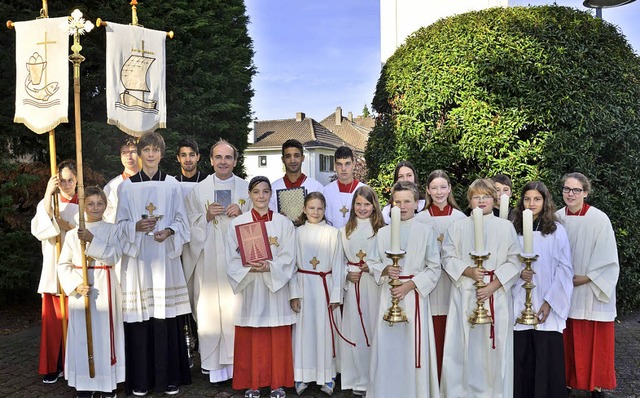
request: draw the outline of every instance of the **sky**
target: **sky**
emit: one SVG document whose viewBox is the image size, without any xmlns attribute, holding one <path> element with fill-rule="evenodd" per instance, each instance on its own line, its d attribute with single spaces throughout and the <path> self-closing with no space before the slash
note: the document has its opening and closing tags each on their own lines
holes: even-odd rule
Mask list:
<svg viewBox="0 0 640 398">
<path fill-rule="evenodd" d="M 294 118 L 297 111 L 318 121 L 333 113 L 338 105 L 342 108 L 343 116 L 352 111 L 354 116 L 361 115 L 365 105 L 370 109 L 381 67 L 380 58 L 380 9 L 379 0 L 323 0 L 319 1 L 299 0 L 245 0 L 250 21 L 249 33 L 252 38 L 255 53 L 254 62 L 258 72 L 252 84 L 255 93 L 252 103 L 253 120 L 270 120 Z M 620 31 L 626 36 L 636 53 L 640 52 L 640 0 L 625 6 L 603 10 L 603 19 L 619 27 Z M 509 0 L 509 6 L 554 4 L 554 1 L 534 0 Z M 587 10 L 582 4 L 582 0 L 557 0 L 555 4 Z"/>
</svg>

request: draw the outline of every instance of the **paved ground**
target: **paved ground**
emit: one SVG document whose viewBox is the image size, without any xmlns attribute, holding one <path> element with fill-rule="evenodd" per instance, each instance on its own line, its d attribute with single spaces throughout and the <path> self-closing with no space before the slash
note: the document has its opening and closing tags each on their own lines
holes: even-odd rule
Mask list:
<svg viewBox="0 0 640 398">
<path fill-rule="evenodd" d="M 52 385 L 44 385 L 37 373 L 40 328 L 38 326 L 7 336 L 0 336 L 0 398 L 11 397 L 75 397 L 74 389 L 68 387 L 63 379 Z M 606 397 L 640 397 L 640 311 L 621 318 L 616 325 L 616 369 L 618 380 L 618 388 L 606 392 Z M 219 386 L 211 386 L 205 376 L 200 374 L 197 362 L 192 371 L 193 385 L 181 386 L 180 397 L 203 397 L 232 398 L 243 397 L 243 393 L 232 390 L 229 382 Z M 312 386 L 302 396 L 316 398 L 325 397 L 316 386 Z M 337 391 L 333 396 L 338 398 L 353 397 L 350 391 Z M 588 393 L 581 391 L 575 391 L 572 397 L 591 397 Z M 291 397 L 297 396 L 294 391 L 288 390 L 287 395 Z M 162 393 L 155 393 L 155 397 L 166 396 Z M 125 396 L 120 387 L 119 397 Z M 388 397 L 392 398 L 412 398 L 410 397 Z"/>
</svg>

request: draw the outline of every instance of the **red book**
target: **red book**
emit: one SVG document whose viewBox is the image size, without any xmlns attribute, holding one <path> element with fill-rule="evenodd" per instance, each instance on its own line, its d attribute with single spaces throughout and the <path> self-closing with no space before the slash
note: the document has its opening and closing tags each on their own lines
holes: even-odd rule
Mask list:
<svg viewBox="0 0 640 398">
<path fill-rule="evenodd" d="M 236 233 L 238 241 L 239 249 L 243 265 L 247 265 L 249 263 L 255 263 L 264 260 L 271 260 L 273 257 L 270 247 L 265 223 L 261 221 L 256 221 L 235 226 Z"/>
</svg>

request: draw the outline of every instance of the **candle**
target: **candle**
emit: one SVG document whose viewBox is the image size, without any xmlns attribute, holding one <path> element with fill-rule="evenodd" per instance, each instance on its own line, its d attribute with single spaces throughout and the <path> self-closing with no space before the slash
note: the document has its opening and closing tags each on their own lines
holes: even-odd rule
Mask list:
<svg viewBox="0 0 640 398">
<path fill-rule="evenodd" d="M 391 252 L 395 253 L 399 253 L 401 249 L 400 248 L 400 230 L 401 214 L 400 208 L 394 206 L 391 210 Z"/>
<path fill-rule="evenodd" d="M 533 220 L 532 211 L 528 209 L 523 211 L 523 229 L 524 251 L 527 254 L 533 254 Z"/>
<path fill-rule="evenodd" d="M 509 200 L 509 196 L 505 194 L 502 194 L 500 198 L 499 217 L 507 220 L 508 216 Z"/>
<path fill-rule="evenodd" d="M 485 249 L 484 245 L 483 224 L 483 210 L 478 207 L 472 210 L 474 225 L 474 237 L 475 249 L 476 253 L 481 254 L 479 253 L 484 253 Z"/>
</svg>

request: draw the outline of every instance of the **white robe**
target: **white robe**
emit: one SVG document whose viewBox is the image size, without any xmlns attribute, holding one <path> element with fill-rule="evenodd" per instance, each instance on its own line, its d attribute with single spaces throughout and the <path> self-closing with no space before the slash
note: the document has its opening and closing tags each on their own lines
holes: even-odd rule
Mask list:
<svg viewBox="0 0 640 398">
<path fill-rule="evenodd" d="M 369 263 L 378 282 L 386 284 L 381 289 L 381 298 L 376 316 L 377 324 L 373 338 L 367 398 L 409 397 L 416 398 L 438 397 L 439 392 L 433 326 L 428 296 L 435 287 L 440 276 L 441 271 L 437 241 L 432 227 L 412 220 L 401 221 L 401 249 L 406 250 L 406 255 L 398 262 L 402 269 L 400 275 L 414 275 L 411 279 L 416 285 L 415 291 L 411 291 L 399 302 L 409 321 L 405 323 L 396 323 L 391 327 L 382 318 L 391 305 L 391 296 L 388 284 L 389 278 L 382 275 L 384 268 L 393 262 L 386 256 L 385 251 L 391 250 L 390 225 L 379 229 L 377 240 L 377 257 Z M 419 321 L 416 316 L 416 306 L 419 302 Z M 420 359 L 420 368 L 416 367 L 418 354 Z M 420 338 L 417 337 L 416 326 L 419 326 Z M 416 291 L 419 296 L 416 303 Z M 416 339 L 420 343 L 416 347 Z"/>
<path fill-rule="evenodd" d="M 103 216 L 104 220 L 111 223 L 115 223 L 116 219 L 117 206 L 118 200 L 118 187 L 125 179 L 122 173 L 110 180 L 104 187 L 103 190 L 107 198 L 107 206 Z"/>
<path fill-rule="evenodd" d="M 180 257 L 184 244 L 190 240 L 190 234 L 181 187 L 174 177 L 167 176 L 165 181 L 148 181 L 132 183 L 130 179 L 123 182 L 118 189 L 118 197 L 117 220 L 123 236 L 123 253 L 120 278 L 123 296 L 123 318 L 125 322 L 142 322 L 152 318 L 161 319 L 174 318 L 191 312 L 188 294 Z M 170 227 L 175 233 L 162 242 L 156 242 L 153 236 L 148 236 L 143 232 L 136 232 L 135 225 L 143 214 L 148 214 L 146 207 L 151 203 L 156 207 L 154 214 L 163 216 L 157 223 L 154 231 L 160 231 Z"/>
<path fill-rule="evenodd" d="M 337 351 L 339 337 L 336 330 L 332 330 L 332 322 L 335 320 L 340 331 L 340 308 L 332 309 L 333 317 L 330 321 L 327 299 L 322 276 L 297 272 L 290 282 L 290 290 L 291 298 L 299 298 L 301 306 L 292 332 L 293 338 L 294 380 L 307 383 L 313 381 L 320 385 L 331 382 L 336 376 L 336 365 L 334 355 L 334 346 Z M 342 281 L 345 276 L 345 265 L 342 247 L 337 229 L 323 221 L 317 224 L 306 223 L 297 229 L 296 263 L 298 270 L 317 272 L 332 272 L 325 277 L 330 303 L 342 303 Z M 314 258 L 319 261 L 315 269 L 310 262 Z"/>
<path fill-rule="evenodd" d="M 474 223 L 471 217 L 456 221 L 449 227 L 445 236 L 442 250 L 443 267 L 452 279 L 453 283 L 450 305 L 446 327 L 447 333 L 444 346 L 441 380 L 441 397 L 510 397 L 513 393 L 513 308 L 511 289 L 519 274 L 521 268 L 518 256 L 522 251 L 513 225 L 507 220 L 496 217 L 492 213 L 483 217 L 485 246 L 490 255 L 483 265 L 486 270 L 494 270 L 495 276 L 503 285 L 493 293 L 495 313 L 493 315 L 496 348 L 492 350 L 492 341 L 490 337 L 490 324 L 471 326 L 468 319 L 476 308 L 476 289 L 471 278 L 461 275 L 466 268 L 475 266 L 469 254 L 474 251 Z M 490 312 L 489 300 L 485 300 L 484 307 Z M 489 276 L 485 276 L 484 281 L 488 284 L 490 280 Z"/>
<path fill-rule="evenodd" d="M 377 316 L 382 288 L 377 284 L 373 276 L 373 269 L 362 273 L 359 283 L 359 296 L 362 319 L 358 309 L 356 294 L 356 284 L 346 280 L 344 282 L 344 299 L 342 323 L 342 334 L 357 346 L 354 347 L 340 339 L 341 388 L 363 391 L 367 389 L 369 377 L 369 368 L 374 329 L 377 322 Z M 357 219 L 357 227 L 347 239 L 345 226 L 340 229 L 340 237 L 345 255 L 348 261 L 354 263 L 359 263 L 361 259 L 356 256 L 362 250 L 366 255 L 362 260 L 368 264 L 371 258 L 377 258 L 376 246 L 377 238 L 374 232 L 369 219 Z M 361 272 L 360 266 L 346 265 L 347 272 Z"/>
<path fill-rule="evenodd" d="M 339 229 L 345 225 L 349 218 L 349 210 L 350 212 L 353 197 L 353 193 L 357 188 L 366 185 L 359 181 L 352 193 L 340 193 L 337 180 L 325 186 L 323 190 L 323 194 L 325 197 L 327 204 L 325 211 L 325 216 L 329 224 Z M 340 211 L 344 206 L 348 211 L 344 214 Z"/>
<path fill-rule="evenodd" d="M 388 225 L 391 221 L 390 215 L 391 205 L 387 204 L 381 210 L 384 222 Z M 418 206 L 416 212 L 417 210 L 418 214 L 424 209 L 426 203 L 424 199 L 420 199 L 418 202 Z"/>
<path fill-rule="evenodd" d="M 569 318 L 607 322 L 615 321 L 616 313 L 616 289 L 620 268 L 614 231 L 607 215 L 595 207 L 591 206 L 584 216 L 566 216 L 564 208 L 560 209 L 556 214 L 564 225 L 570 242 L 574 275 L 587 275 L 592 281 L 573 289 Z"/>
<path fill-rule="evenodd" d="M 193 283 L 194 317 L 198 324 L 199 349 L 201 360 L 201 368 L 209 370 L 210 382 L 218 382 L 232 377 L 232 371 L 234 347 L 234 316 L 239 308 L 239 299 L 234 294 L 226 274 L 226 256 L 225 245 L 228 237 L 229 225 L 232 219 L 224 215 L 217 216 L 214 220 L 207 222 L 206 213 L 209 204 L 214 202 L 214 189 L 232 189 L 231 203 L 238 203 L 244 213 L 249 211 L 250 203 L 248 196 L 248 182 L 234 175 L 223 185 L 216 183 L 215 175 L 209 175 L 206 179 L 197 184 L 187 196 L 186 209 L 191 230 L 191 241 L 185 245 L 183 253 L 183 264 L 185 271 L 185 278 Z"/>
<path fill-rule="evenodd" d="M 277 191 L 280 190 L 287 189 L 284 180 L 285 177 L 279 179 L 272 183 L 272 194 L 269 205 L 270 210 L 278 213 L 277 200 Z M 314 192 L 323 192 L 324 187 L 321 183 L 314 179 L 307 176 L 301 186 L 305 188 L 307 194 Z"/>
<path fill-rule="evenodd" d="M 43 263 L 40 280 L 37 292 L 41 294 L 46 293 L 59 294 L 58 279 L 56 272 L 56 237 L 60 234 L 61 244 L 63 243 L 65 236 L 65 231 L 60 229 L 57 222 L 54 217 L 49 217 L 44 207 L 44 200 L 41 200 L 37 206 L 35 217 L 31 221 L 31 232 L 34 237 L 41 241 L 43 259 Z M 75 217 L 78 212 L 78 205 L 70 203 L 64 203 L 59 199 L 59 207 L 60 217 L 75 227 L 76 225 Z M 50 213 L 53 214 L 53 208 Z"/>
<path fill-rule="evenodd" d="M 295 257 L 296 237 L 295 228 L 288 218 L 274 212 L 272 220 L 266 223 L 266 227 L 268 236 L 277 238 L 277 245 L 271 244 L 273 259 L 268 261 L 270 268 L 270 272 L 249 272 L 250 268 L 243 265 L 238 248 L 238 243 L 235 226 L 253 222 L 251 212 L 247 212 L 232 220 L 229 227 L 226 247 L 227 259 L 227 275 L 234 292 L 240 300 L 239 309 L 236 313 L 235 325 L 245 327 L 276 327 L 294 324 L 296 320 L 295 314 L 289 304 L 290 295 L 289 282 L 295 273 Z"/>
<path fill-rule="evenodd" d="M 113 266 L 119 259 L 122 253 L 118 226 L 102 221 L 86 224 L 86 228 L 94 235 L 92 242 L 86 244 L 86 255 L 94 259 L 89 266 L 110 266 L 110 270 L 88 268 L 88 281 L 91 288 L 89 295 L 95 374 L 94 379 L 89 376 L 85 314 L 85 297 L 78 294 L 75 290 L 77 286 L 83 283 L 82 271 L 81 266 L 81 245 L 75 229 L 66 236 L 57 270 L 63 289 L 69 293 L 68 305 L 69 317 L 64 374 L 70 386 L 80 391 L 97 391 L 110 392 L 117 389 L 117 383 L 125 381 L 125 362 L 124 335 L 121 306 L 121 292 Z M 115 364 L 111 364 L 112 342 L 116 360 Z M 110 336 L 113 327 L 113 342 Z"/>
<path fill-rule="evenodd" d="M 531 290 L 533 310 L 536 314 L 546 300 L 549 304 L 551 309 L 545 322 L 537 325 L 535 329 L 539 331 L 550 331 L 562 333 L 566 326 L 566 320 L 569 313 L 573 288 L 573 268 L 571 264 L 571 252 L 566 231 L 561 224 L 557 223 L 557 229 L 553 234 L 543 235 L 538 231 L 533 231 L 533 253 L 539 255 L 538 259 L 532 263 L 532 268 L 535 273 L 532 281 L 535 287 Z M 519 278 L 513 283 L 512 292 L 515 320 L 520 316 L 525 307 L 526 292 L 523 286 L 525 282 Z M 519 331 L 533 329 L 534 325 L 523 325 L 515 323 L 514 330 Z M 519 242 L 523 243 L 523 236 L 519 235 Z M 521 270 L 525 269 L 522 263 Z"/>
<path fill-rule="evenodd" d="M 442 257 L 442 245 L 444 236 L 448 227 L 455 221 L 467 217 L 460 211 L 454 208 L 450 216 L 442 216 L 432 217 L 428 210 L 419 212 L 415 217 L 416 221 L 425 223 L 432 226 L 434 229 L 438 243 L 440 254 Z M 442 272 L 436 288 L 429 294 L 429 299 L 433 316 L 447 315 L 449 310 L 450 296 L 452 285 L 451 279 L 446 272 Z"/>
</svg>

